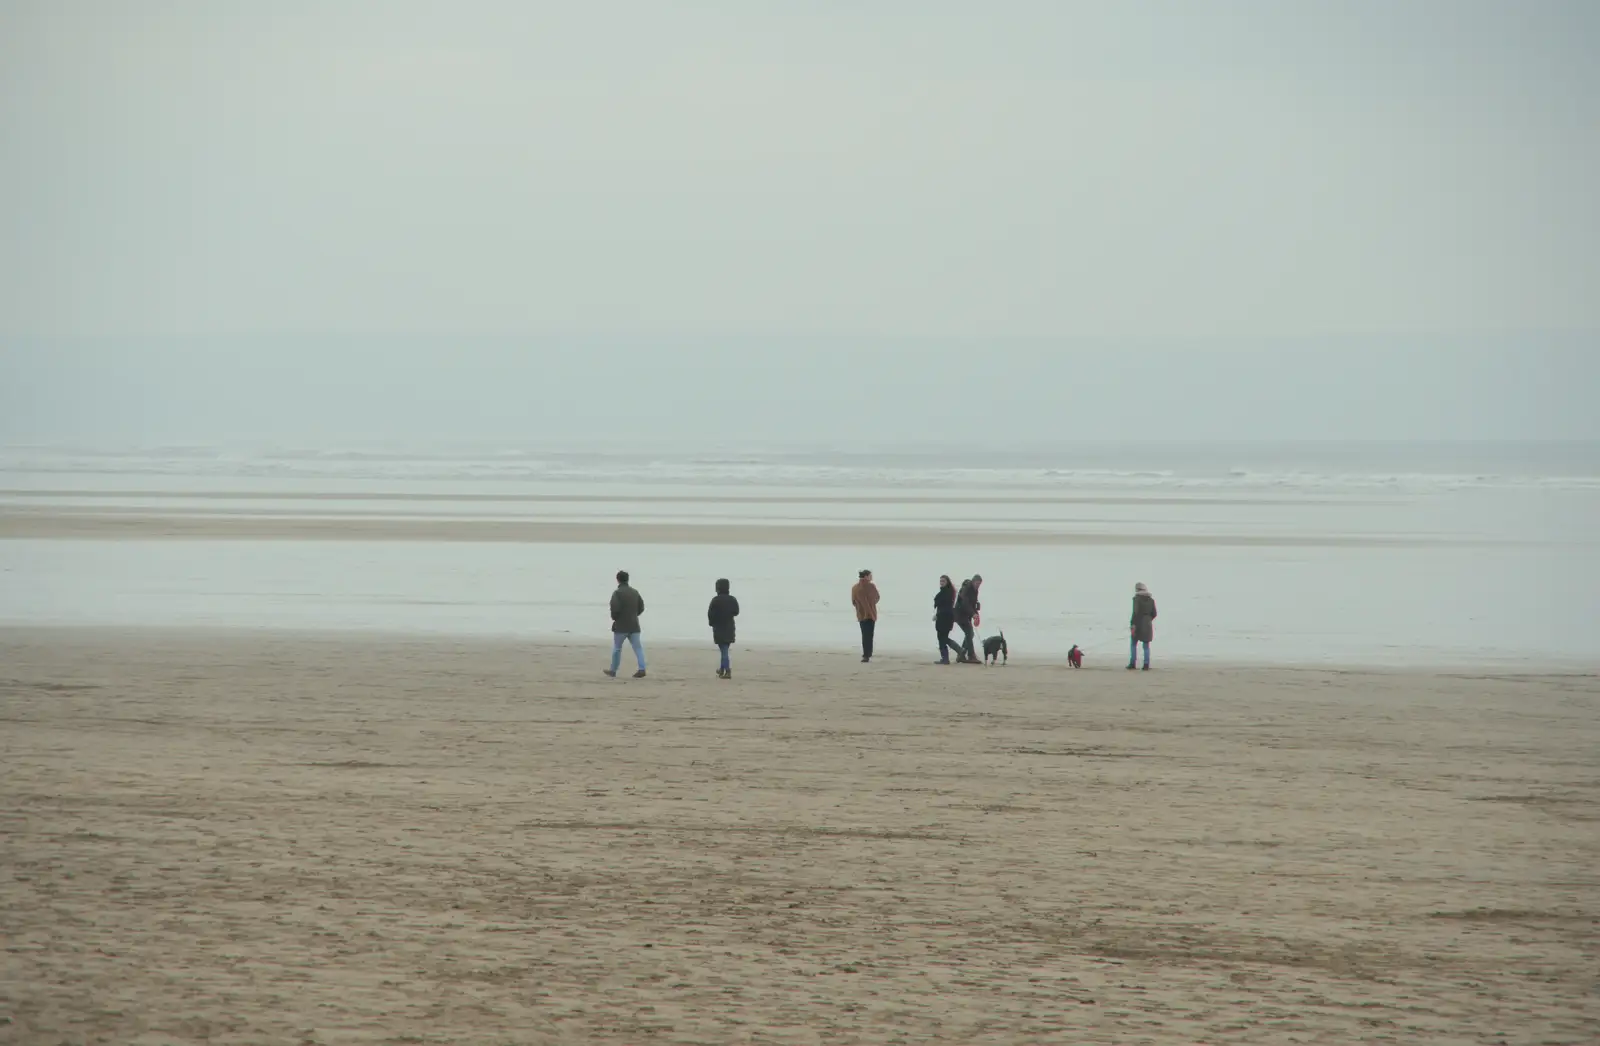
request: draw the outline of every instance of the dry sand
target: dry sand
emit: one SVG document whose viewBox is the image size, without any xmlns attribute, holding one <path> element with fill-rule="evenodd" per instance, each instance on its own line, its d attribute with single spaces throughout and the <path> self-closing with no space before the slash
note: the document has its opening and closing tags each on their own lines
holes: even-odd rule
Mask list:
<svg viewBox="0 0 1600 1046">
<path fill-rule="evenodd" d="M 1521 676 L 1165 666 L 1150 674 L 1021 665 L 997 671 L 737 649 L 733 682 L 712 680 L 714 651 L 658 651 L 650 680 L 609 681 L 597 673 L 604 650 L 408 639 L 9 630 L 0 634 L 0 857 L 6 945 L 0 969 L 0 1042 L 55 1043 L 1578 1043 L 1600 1043 L 1600 684 L 1593 675 Z"/>
</svg>

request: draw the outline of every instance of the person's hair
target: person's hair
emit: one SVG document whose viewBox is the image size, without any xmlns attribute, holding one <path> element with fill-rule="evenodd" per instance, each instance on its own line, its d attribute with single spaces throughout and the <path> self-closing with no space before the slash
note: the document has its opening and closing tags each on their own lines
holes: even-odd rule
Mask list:
<svg viewBox="0 0 1600 1046">
<path fill-rule="evenodd" d="M 869 570 L 861 570 L 858 574 L 858 578 L 864 579 L 871 575 L 872 572 Z"/>
<path fill-rule="evenodd" d="M 941 575 L 940 578 L 941 587 L 948 586 L 953 587 L 953 583 L 949 575 Z"/>
<path fill-rule="evenodd" d="M 730 584 L 727 578 L 716 579 L 715 586 L 715 590 L 717 594 L 729 594 Z"/>
<path fill-rule="evenodd" d="M 616 574 L 616 579 L 619 584 L 626 584 L 629 582 L 630 578 L 629 572 L 625 570 L 621 570 Z"/>
</svg>

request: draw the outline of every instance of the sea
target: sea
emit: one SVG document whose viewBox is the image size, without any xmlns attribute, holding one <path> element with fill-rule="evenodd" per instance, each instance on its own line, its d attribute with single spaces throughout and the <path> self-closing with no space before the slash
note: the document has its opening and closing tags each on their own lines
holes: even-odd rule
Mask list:
<svg viewBox="0 0 1600 1046">
<path fill-rule="evenodd" d="M 984 576 L 982 634 L 1006 633 L 1013 658 L 1056 662 L 1078 644 L 1094 666 L 1125 661 L 1132 586 L 1147 582 L 1160 606 L 1154 648 L 1157 666 L 1200 660 L 1279 664 L 1586 668 L 1600 663 L 1600 443 L 1091 444 L 1059 447 L 637 448 L 518 446 L 13 446 L 0 448 L 0 626 L 141 626 L 438 634 L 595 644 L 597 661 L 609 645 L 606 605 L 617 569 L 628 569 L 646 601 L 646 644 L 710 644 L 704 609 L 720 576 L 741 600 L 740 655 L 766 647 L 842 656 L 859 640 L 848 593 L 860 569 L 872 569 L 882 594 L 878 660 L 931 661 L 935 655 L 931 602 L 939 575 Z M 53 520 L 128 520 L 127 529 L 68 537 L 52 532 Z M 275 533 L 275 522 L 324 522 L 326 530 Z M 166 532 L 162 521 L 204 521 L 207 529 Z M 406 525 L 374 537 L 360 526 L 375 520 Z M 493 540 L 480 539 L 485 522 L 512 526 Z M 259 524 L 240 535 L 227 530 L 236 520 Z M 714 540 L 684 540 L 703 526 Z"/>
</svg>

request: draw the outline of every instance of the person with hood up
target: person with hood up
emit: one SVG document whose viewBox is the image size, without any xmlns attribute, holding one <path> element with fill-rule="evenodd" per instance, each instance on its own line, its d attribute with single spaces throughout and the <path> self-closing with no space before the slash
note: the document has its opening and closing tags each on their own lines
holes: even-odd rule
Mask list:
<svg viewBox="0 0 1600 1046">
<path fill-rule="evenodd" d="M 1130 670 L 1135 670 L 1140 644 L 1143 646 L 1143 670 L 1150 670 L 1150 644 L 1153 640 L 1153 622 L 1157 616 L 1156 604 L 1145 583 L 1141 582 L 1135 586 L 1130 623 L 1130 660 L 1126 668 Z"/>
<path fill-rule="evenodd" d="M 873 580 L 873 576 L 871 570 L 861 570 L 858 574 L 858 583 L 852 587 L 851 598 L 860 628 L 862 647 L 862 663 L 870 663 L 873 653 L 875 626 L 878 615 L 879 592 Z"/>
<path fill-rule="evenodd" d="M 955 625 L 955 614 L 954 610 L 957 591 L 949 575 L 940 575 L 938 590 L 933 598 L 934 614 L 933 620 L 935 625 L 940 658 L 937 664 L 946 665 L 950 664 L 950 649 L 959 647 L 950 640 L 950 634 Z"/>
<path fill-rule="evenodd" d="M 713 640 L 720 653 L 720 666 L 716 674 L 719 679 L 731 679 L 730 648 L 734 643 L 736 634 L 735 619 L 740 613 L 739 602 L 730 593 L 730 581 L 724 578 L 715 581 L 715 594 L 708 607 L 708 623 L 713 633 Z"/>
<path fill-rule="evenodd" d="M 958 592 L 954 606 L 954 614 L 955 624 L 963 631 L 963 638 L 957 663 L 978 664 L 979 660 L 974 641 L 974 627 L 980 611 L 979 592 L 983 579 L 980 574 L 974 574 L 971 578 L 963 582 Z"/>
</svg>

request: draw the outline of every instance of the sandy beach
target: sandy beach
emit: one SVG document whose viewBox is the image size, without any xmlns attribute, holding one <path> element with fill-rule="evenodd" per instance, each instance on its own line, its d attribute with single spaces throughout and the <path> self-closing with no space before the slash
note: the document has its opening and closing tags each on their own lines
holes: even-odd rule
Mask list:
<svg viewBox="0 0 1600 1046">
<path fill-rule="evenodd" d="M 0 1043 L 183 1043 L 1591 1043 L 1600 1040 L 1600 681 L 1595 676 L 1176 665 L 1134 675 L 1100 657 L 1081 673 L 1022 660 L 995 671 L 736 648 L 734 681 L 714 681 L 710 648 L 652 650 L 651 679 L 615 682 L 599 676 L 603 647 L 227 631 L 0 630 L 0 899 L 7 934 L 0 969 Z"/>
</svg>

